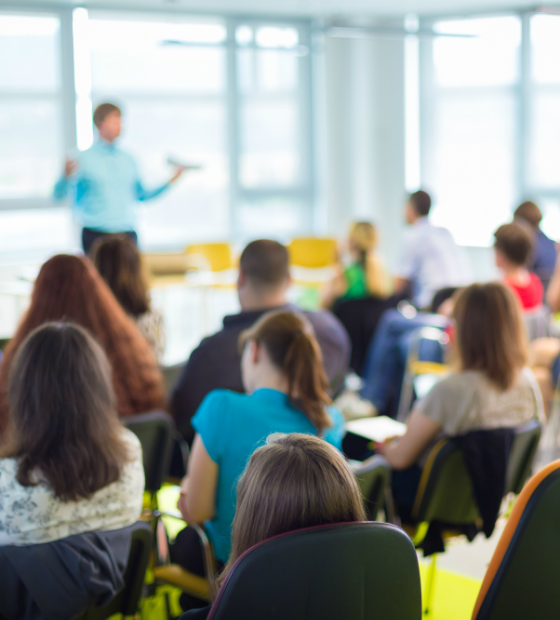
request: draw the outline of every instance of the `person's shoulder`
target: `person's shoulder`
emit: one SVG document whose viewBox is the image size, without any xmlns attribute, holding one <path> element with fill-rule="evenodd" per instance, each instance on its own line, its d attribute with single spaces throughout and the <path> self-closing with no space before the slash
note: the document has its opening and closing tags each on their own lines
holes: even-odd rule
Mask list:
<svg viewBox="0 0 560 620">
<path fill-rule="evenodd" d="M 446 376 L 436 383 L 430 391 L 432 397 L 435 395 L 445 397 L 457 396 L 460 392 L 471 391 L 481 384 L 483 377 L 482 373 L 475 371 L 467 370 L 469 371 L 454 372 Z"/>
<path fill-rule="evenodd" d="M 311 324 L 315 329 L 320 328 L 339 329 L 343 329 L 342 325 L 336 316 L 328 310 L 320 309 L 322 310 L 311 310 L 301 311 L 301 313 Z"/>
<path fill-rule="evenodd" d="M 127 447 L 131 452 L 131 456 L 136 458 L 139 454 L 141 455 L 142 451 L 141 444 L 139 439 L 136 434 L 131 431 L 124 426 L 122 429 L 122 439 Z"/>
<path fill-rule="evenodd" d="M 199 408 L 199 412 L 207 411 L 218 412 L 220 415 L 225 414 L 232 409 L 240 406 L 249 398 L 248 395 L 239 393 L 228 389 L 214 389 L 205 396 Z"/>
</svg>

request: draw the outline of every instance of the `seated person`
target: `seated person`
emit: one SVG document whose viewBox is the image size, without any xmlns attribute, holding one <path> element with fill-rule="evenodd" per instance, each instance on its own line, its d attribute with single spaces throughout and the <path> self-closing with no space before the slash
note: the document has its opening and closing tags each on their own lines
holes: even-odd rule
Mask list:
<svg viewBox="0 0 560 620">
<path fill-rule="evenodd" d="M 526 201 L 521 204 L 514 212 L 514 221 L 519 220 L 528 223 L 531 227 L 535 236 L 533 251 L 527 266 L 529 270 L 537 275 L 541 281 L 545 291 L 554 271 L 557 253 L 555 242 L 546 236 L 544 232 L 540 229 L 540 223 L 542 219 L 542 212 L 534 202 Z"/>
<path fill-rule="evenodd" d="M 324 441 L 311 436 L 294 433 L 289 435 L 274 434 L 268 437 L 265 445 L 254 451 L 237 485 L 238 501 L 232 528 L 232 550 L 227 564 L 217 583 L 222 585 L 228 574 L 241 555 L 255 545 L 267 539 L 296 530 L 327 524 L 359 522 L 366 520 L 361 493 L 357 485 L 356 479 L 342 455 Z M 208 615 L 210 607 L 184 613 L 180 620 L 204 620 Z"/>
<path fill-rule="evenodd" d="M 530 364 L 540 386 L 546 414 L 550 415 L 555 388 L 558 384 L 560 373 L 560 338 L 546 337 L 548 338 L 539 338 L 530 343 Z M 555 269 L 546 294 L 546 301 L 548 306 L 553 313 L 560 313 L 560 255 L 557 259 Z"/>
<path fill-rule="evenodd" d="M 239 345 L 243 351 L 241 364 L 245 395 L 223 389 L 212 391 L 204 400 L 192 421 L 196 434 L 188 466 L 188 472 L 182 483 L 178 507 L 187 523 L 205 523 L 217 560 L 224 564 L 230 555 L 231 524 L 235 513 L 235 484 L 254 449 L 272 432 L 303 433 L 320 436 L 339 449 L 344 432 L 342 415 L 333 407 L 327 407 L 330 401 L 326 391 L 328 385 L 322 364 L 320 350 L 307 322 L 297 315 L 289 312 L 273 312 L 265 315 L 250 329 L 241 335 Z M 203 575 L 201 550 L 197 537 L 188 526 L 178 536 L 171 553 L 172 558 L 192 572 Z"/>
<path fill-rule="evenodd" d="M 134 434 L 121 426 L 118 419 L 109 363 L 99 344 L 82 328 L 72 323 L 47 323 L 27 334 L 13 358 L 8 388 L 10 408 L 8 434 L 0 450 L 0 545 L 24 545 L 50 542 L 83 532 L 113 530 L 133 524 L 140 517 L 144 487 L 144 475 L 140 443 Z"/>
<path fill-rule="evenodd" d="M 364 383 L 360 393 L 361 397 L 372 403 L 374 409 L 372 415 L 380 413 L 394 417 L 398 410 L 401 388 L 410 344 L 416 330 L 423 327 L 432 327 L 447 331 L 451 326 L 450 317 L 453 305 L 453 296 L 458 289 L 452 287 L 448 287 L 436 293 L 434 300 L 438 305 L 429 312 L 417 312 L 410 306 L 401 309 L 389 309 L 382 315 L 369 348 L 363 376 Z M 427 340 L 421 350 L 422 359 L 441 363 L 441 345 Z"/>
<path fill-rule="evenodd" d="M 413 293 L 413 304 L 420 309 L 427 308 L 436 292 L 444 287 L 460 287 L 472 282 L 471 269 L 466 251 L 457 245 L 447 229 L 434 226 L 429 222 L 428 217 L 431 207 L 431 197 L 427 192 L 420 190 L 409 196 L 405 211 L 405 218 L 409 228 L 405 234 L 395 272 L 394 290 L 396 295 L 401 294 L 411 286 Z"/>
<path fill-rule="evenodd" d="M 368 222 L 357 222 L 352 225 L 348 239 L 348 249 L 352 263 L 345 267 L 339 265 L 333 278 L 326 287 L 323 293 L 322 305 L 326 308 L 332 307 L 336 301 L 342 301 L 370 296 L 385 298 L 391 294 L 389 279 L 381 258 L 376 252 L 377 240 L 377 232 L 374 226 Z"/>
<path fill-rule="evenodd" d="M 0 365 L 0 438 L 5 429 L 8 417 L 8 378 L 13 360 L 23 341 L 32 330 L 48 321 L 70 320 L 89 330 L 103 348 L 111 365 L 113 386 L 117 399 L 117 411 L 120 416 L 126 416 L 162 408 L 165 403 L 163 380 L 155 359 L 148 344 L 132 321 L 125 313 L 88 258 L 69 255 L 57 255 L 48 260 L 41 268 L 34 285 L 30 306 L 21 320 L 16 332 L 5 349 Z"/>
<path fill-rule="evenodd" d="M 533 242 L 530 234 L 524 226 L 514 223 L 501 225 L 494 233 L 495 240 L 494 246 L 496 265 L 503 274 L 503 281 L 515 294 L 524 311 L 535 310 L 543 304 L 544 292 L 542 283 L 534 273 L 529 272 L 526 266 L 532 251 Z"/>
<path fill-rule="evenodd" d="M 150 296 L 142 273 L 141 258 L 136 245 L 127 235 L 110 235 L 99 238 L 91 248 L 92 260 L 99 273 L 107 284 L 125 312 L 136 324 L 139 330 L 148 342 L 157 360 L 161 362 L 165 348 L 165 328 L 163 316 L 158 310 L 151 307 Z"/>
<path fill-rule="evenodd" d="M 456 301 L 453 314 L 456 322 L 454 343 L 457 362 L 457 371 L 438 382 L 421 401 L 417 401 L 408 420 L 406 433 L 402 438 L 375 445 L 376 452 L 384 455 L 394 471 L 392 483 L 394 498 L 404 522 L 410 514 L 418 487 L 424 458 L 436 439 L 442 434 L 451 437 L 474 430 L 512 428 L 523 425 L 538 415 L 538 395 L 535 390 L 535 380 L 527 366 L 526 338 L 520 310 L 512 292 L 501 283 L 473 284 L 462 291 Z"/>
<path fill-rule="evenodd" d="M 184 438 L 191 444 L 195 434 L 190 421 L 206 395 L 212 390 L 221 388 L 243 393 L 244 389 L 241 376 L 238 340 L 240 333 L 251 326 L 267 311 L 284 309 L 295 311 L 295 307 L 288 304 L 287 293 L 290 284 L 288 252 L 284 246 L 272 240 L 258 240 L 249 244 L 241 254 L 237 287 L 242 312 L 238 314 L 224 317 L 222 330 L 212 336 L 205 338 L 193 352 L 175 388 L 171 401 L 171 406 L 179 429 Z M 342 386 L 348 370 L 350 354 L 349 338 L 339 321 L 327 311 L 314 312 L 302 312 L 311 324 L 322 352 L 324 366 L 330 383 L 331 393 L 336 394 Z"/>
</svg>

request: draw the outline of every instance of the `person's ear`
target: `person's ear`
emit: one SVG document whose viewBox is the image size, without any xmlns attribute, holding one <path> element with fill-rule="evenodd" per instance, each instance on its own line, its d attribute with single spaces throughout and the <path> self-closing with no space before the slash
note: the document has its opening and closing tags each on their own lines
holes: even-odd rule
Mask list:
<svg viewBox="0 0 560 620">
<path fill-rule="evenodd" d="M 253 365 L 257 364 L 260 361 L 261 357 L 261 347 L 256 341 L 252 340 L 249 342 L 250 350 L 250 354 Z"/>
<path fill-rule="evenodd" d="M 290 272 L 288 272 L 287 276 L 286 274 L 285 285 L 285 289 L 288 289 L 292 284 L 292 277 Z"/>
<path fill-rule="evenodd" d="M 241 269 L 239 269 L 237 281 L 237 289 L 241 288 L 245 285 L 246 281 L 246 277 L 244 273 Z"/>
</svg>

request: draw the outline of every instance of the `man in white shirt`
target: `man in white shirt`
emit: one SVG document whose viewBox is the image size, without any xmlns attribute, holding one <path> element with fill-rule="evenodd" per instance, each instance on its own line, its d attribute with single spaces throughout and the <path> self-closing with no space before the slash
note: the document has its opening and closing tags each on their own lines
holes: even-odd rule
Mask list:
<svg viewBox="0 0 560 620">
<path fill-rule="evenodd" d="M 410 195 L 405 211 L 405 217 L 409 228 L 405 234 L 402 249 L 395 273 L 395 293 L 399 294 L 405 291 L 408 286 L 412 285 L 414 305 L 419 308 L 428 308 L 434 295 L 438 290 L 448 287 L 458 287 L 471 283 L 472 277 L 468 257 L 464 249 L 456 245 L 449 231 L 444 228 L 434 226 L 427 220 L 431 205 L 431 198 L 427 192 L 420 190 Z"/>
</svg>

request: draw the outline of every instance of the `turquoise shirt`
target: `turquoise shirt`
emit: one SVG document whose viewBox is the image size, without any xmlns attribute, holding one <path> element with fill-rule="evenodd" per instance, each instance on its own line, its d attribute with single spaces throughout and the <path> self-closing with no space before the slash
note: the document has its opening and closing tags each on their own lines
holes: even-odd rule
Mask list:
<svg viewBox="0 0 560 620">
<path fill-rule="evenodd" d="M 254 450 L 264 444 L 267 436 L 273 433 L 301 433 L 317 435 L 317 431 L 302 411 L 291 406 L 286 395 L 282 392 L 270 389 L 260 389 L 250 395 L 224 390 L 214 390 L 207 395 L 192 420 L 193 427 L 200 436 L 210 457 L 219 467 L 216 495 L 216 510 L 214 519 L 205 524 L 214 547 L 215 556 L 224 563 L 228 560 L 231 543 L 231 527 L 235 512 L 238 480 Z M 335 407 L 326 408 L 334 425 L 324 431 L 324 439 L 339 449 L 344 435 L 344 420 L 342 415 Z"/>
<path fill-rule="evenodd" d="M 77 155 L 78 170 L 68 179 L 63 175 L 56 184 L 54 190 L 54 199 L 61 200 L 71 194 L 78 218 L 83 227 L 106 232 L 121 232 L 134 230 L 136 225 L 135 203 L 156 197 L 167 188 L 168 183 L 152 191 L 146 190 L 140 182 L 137 166 L 132 156 L 118 148 L 113 144 L 99 138 L 91 148 Z"/>
</svg>

